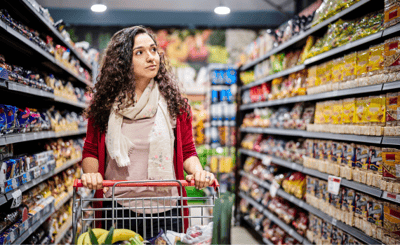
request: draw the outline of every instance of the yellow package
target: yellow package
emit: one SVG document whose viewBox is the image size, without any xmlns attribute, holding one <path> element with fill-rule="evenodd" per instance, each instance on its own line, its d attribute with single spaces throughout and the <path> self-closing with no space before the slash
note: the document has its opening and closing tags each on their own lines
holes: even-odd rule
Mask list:
<svg viewBox="0 0 400 245">
<path fill-rule="evenodd" d="M 370 47 L 369 51 L 370 53 L 369 57 L 368 68 L 369 72 L 371 72 L 378 71 L 383 69 L 384 59 L 384 54 L 383 56 L 384 48 L 385 44 L 382 44 L 378 45 Z"/>
<path fill-rule="evenodd" d="M 344 64 L 344 60 L 343 58 L 339 58 L 332 61 L 332 79 L 331 79 L 333 83 L 335 83 L 339 82 L 343 80 L 343 74 Z"/>
<path fill-rule="evenodd" d="M 333 106 L 334 101 L 327 101 L 326 103 L 325 101 L 323 112 L 324 123 L 332 124 Z"/>
<path fill-rule="evenodd" d="M 385 95 L 382 95 L 378 96 L 369 96 L 368 112 L 367 119 L 366 117 L 367 122 L 378 123 L 385 123 L 386 119 L 386 97 Z"/>
<path fill-rule="evenodd" d="M 325 63 L 325 80 L 324 78 L 325 84 L 327 83 L 330 83 L 332 80 L 332 72 L 333 62 L 331 61 L 329 61 Z"/>
<path fill-rule="evenodd" d="M 343 106 L 342 102 L 340 99 L 339 101 L 335 101 L 333 104 L 332 119 L 332 123 L 335 124 L 342 124 Z"/>
<path fill-rule="evenodd" d="M 326 67 L 325 63 L 320 65 L 319 65 L 317 69 L 317 75 L 316 79 L 315 86 L 318 86 L 324 84 L 325 74 Z"/>
<path fill-rule="evenodd" d="M 357 60 L 356 73 L 357 77 L 359 77 L 365 75 L 368 71 L 369 54 L 369 50 L 365 50 L 357 53 Z"/>
<path fill-rule="evenodd" d="M 317 104 L 316 102 L 315 116 L 315 120 L 314 118 L 315 124 L 322 124 L 324 120 L 323 113 L 324 106 L 324 102 L 318 102 Z"/>
<path fill-rule="evenodd" d="M 347 99 L 344 99 L 342 102 L 343 107 L 342 122 L 344 124 L 351 124 L 355 122 L 354 117 L 356 105 L 355 104 L 355 98 L 351 98 Z"/>
<path fill-rule="evenodd" d="M 360 124 L 365 123 L 367 122 L 368 112 L 368 105 L 369 97 L 363 97 L 361 98 L 357 98 L 356 101 L 355 121 L 355 123 Z"/>
<path fill-rule="evenodd" d="M 389 26 L 393 25 L 397 23 L 397 20 L 400 16 L 400 7 L 398 3 L 397 2 L 386 6 L 385 5 L 384 20 L 385 26 Z"/>
<path fill-rule="evenodd" d="M 357 61 L 357 53 L 355 52 L 344 56 L 344 72 L 343 77 L 344 75 L 344 80 L 351 80 L 355 78 L 355 72 Z"/>
</svg>

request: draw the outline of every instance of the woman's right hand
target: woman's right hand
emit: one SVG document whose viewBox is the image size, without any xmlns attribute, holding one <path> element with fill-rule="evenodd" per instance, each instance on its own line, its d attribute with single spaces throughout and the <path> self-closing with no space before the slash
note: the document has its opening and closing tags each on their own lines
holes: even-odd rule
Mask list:
<svg viewBox="0 0 400 245">
<path fill-rule="evenodd" d="M 81 176 L 82 184 L 86 187 L 93 190 L 98 190 L 103 188 L 103 178 L 101 174 L 97 172 L 98 173 L 86 173 Z M 104 193 L 107 192 L 108 188 L 106 188 L 108 187 L 104 188 Z"/>
</svg>

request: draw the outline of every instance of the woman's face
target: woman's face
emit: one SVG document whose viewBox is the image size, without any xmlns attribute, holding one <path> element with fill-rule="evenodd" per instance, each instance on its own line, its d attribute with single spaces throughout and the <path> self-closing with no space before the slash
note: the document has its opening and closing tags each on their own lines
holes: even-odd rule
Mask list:
<svg viewBox="0 0 400 245">
<path fill-rule="evenodd" d="M 135 79 L 150 79 L 154 78 L 157 74 L 159 69 L 160 59 L 159 55 L 157 51 L 157 47 L 155 43 L 151 37 L 147 33 L 144 33 L 136 35 L 134 42 L 132 62 Z"/>
</svg>

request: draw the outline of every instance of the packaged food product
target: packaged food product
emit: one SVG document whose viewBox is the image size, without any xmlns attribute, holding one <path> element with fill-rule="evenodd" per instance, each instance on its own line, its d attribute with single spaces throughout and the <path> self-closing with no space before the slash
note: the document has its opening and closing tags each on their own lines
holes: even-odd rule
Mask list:
<svg viewBox="0 0 400 245">
<path fill-rule="evenodd" d="M 357 53 L 355 52 L 344 56 L 344 63 L 343 76 L 343 80 L 353 80 L 355 77 L 356 73 L 357 57 Z"/>
<path fill-rule="evenodd" d="M 331 145 L 331 156 L 329 160 L 332 162 L 336 163 L 340 165 L 342 164 L 342 154 L 343 156 L 342 149 L 342 143 L 337 142 L 333 141 L 330 145 Z"/>
<path fill-rule="evenodd" d="M 366 122 L 377 123 L 380 125 L 384 125 L 384 124 L 386 120 L 386 105 L 385 107 L 386 101 L 386 97 L 385 95 L 382 95 L 378 96 L 370 96 L 368 102 L 369 100 L 368 107 L 368 111 L 367 115 Z"/>
<path fill-rule="evenodd" d="M 343 235 L 344 232 L 335 226 L 332 227 L 331 241 L 332 245 L 340 245 L 344 243 L 342 243 Z"/>
<path fill-rule="evenodd" d="M 360 192 L 356 192 L 355 199 L 355 214 L 356 216 L 365 220 L 368 218 L 368 213 L 367 206 L 368 202 L 372 199 L 368 195 Z"/>
<path fill-rule="evenodd" d="M 400 235 L 400 209 L 398 205 L 387 202 L 385 202 L 384 205 L 384 223 L 383 228 L 387 231 L 389 232 L 389 236 L 398 238 Z"/>
<path fill-rule="evenodd" d="M 382 174 L 382 160 L 383 162 L 382 155 L 382 149 L 379 147 L 371 146 L 369 155 L 370 159 L 369 170 L 374 171 L 372 172 L 377 172 L 378 174 Z"/>
<path fill-rule="evenodd" d="M 356 73 L 357 77 L 361 77 L 366 75 L 368 71 L 369 54 L 369 50 L 362 50 L 364 51 L 359 51 L 357 54 L 357 60 Z M 360 84 L 359 86 L 365 86 L 365 84 L 363 85 Z"/>
<path fill-rule="evenodd" d="M 368 170 L 369 166 L 369 146 L 363 145 L 356 145 L 356 159 L 355 166 L 360 169 L 367 170 Z"/>
<path fill-rule="evenodd" d="M 313 195 L 311 196 L 316 196 L 316 191 L 317 179 L 309 176 L 307 174 L 306 179 L 307 184 L 306 187 L 306 191 L 307 193 Z"/>
<path fill-rule="evenodd" d="M 381 45 L 371 46 L 369 50 L 370 54 L 368 64 L 368 69 L 372 74 L 376 74 L 378 72 L 382 71 L 384 66 L 384 51 L 385 45 L 383 44 L 379 44 Z"/>
<path fill-rule="evenodd" d="M 390 93 L 386 94 L 386 125 L 389 126 L 400 126 L 398 122 L 399 122 L 400 114 L 400 109 L 399 111 L 400 105 L 400 100 L 399 93 L 397 92 L 393 93 Z"/>
<path fill-rule="evenodd" d="M 396 24 L 400 21 L 399 17 L 400 15 L 400 7 L 399 2 L 393 2 L 389 4 L 385 4 L 385 12 L 384 23 L 385 28 L 392 26 Z"/>
<path fill-rule="evenodd" d="M 355 122 L 353 123 L 360 124 L 365 123 L 367 122 L 368 108 L 368 101 L 369 101 L 368 97 L 367 97 L 356 98 L 355 120 Z"/>
<path fill-rule="evenodd" d="M 317 74 L 318 66 L 313 66 L 309 68 L 308 68 L 307 85 L 308 88 L 316 86 Z"/>
<path fill-rule="evenodd" d="M 355 123 L 355 115 L 354 117 L 356 110 L 356 102 L 355 98 L 351 98 L 347 99 L 344 99 L 342 103 L 343 105 L 343 111 L 342 120 L 343 124 L 350 124 Z"/>
<path fill-rule="evenodd" d="M 331 242 L 332 224 L 328 223 L 329 222 L 322 221 L 321 236 L 322 244 L 330 244 Z"/>
<path fill-rule="evenodd" d="M 383 148 L 382 151 L 382 160 L 383 164 L 382 171 L 382 175 L 384 179 L 392 180 L 396 180 L 400 179 L 400 152 L 398 149 L 388 148 Z"/>
<path fill-rule="evenodd" d="M 342 210 L 346 212 L 355 212 L 355 200 L 356 193 L 354 189 L 347 188 L 343 188 L 341 189 L 342 193 Z"/>
<path fill-rule="evenodd" d="M 330 204 L 337 209 L 341 209 L 342 203 L 342 190 L 339 190 L 339 191 L 338 195 L 330 194 Z M 342 186 L 341 189 L 343 188 Z"/>
<path fill-rule="evenodd" d="M 338 83 L 342 81 L 343 79 L 344 60 L 344 58 L 339 58 L 332 61 L 332 83 Z"/>
<path fill-rule="evenodd" d="M 400 52 L 399 47 L 400 37 L 395 37 L 385 41 L 384 54 L 384 67 L 389 69 L 390 72 L 393 72 L 398 71 L 400 63 L 400 59 L 399 52 Z"/>
<path fill-rule="evenodd" d="M 343 106 L 342 100 L 338 100 L 333 102 L 332 119 L 332 123 L 335 124 L 342 124 Z"/>
<path fill-rule="evenodd" d="M 383 202 L 373 198 L 371 198 L 371 200 L 367 202 L 368 218 L 368 222 L 369 222 L 378 226 L 378 227 L 382 227 L 383 226 L 384 210 L 384 204 Z"/>
<path fill-rule="evenodd" d="M 356 155 L 355 148 L 355 144 L 353 143 L 343 143 L 343 159 L 346 165 L 347 166 L 351 168 L 355 166 Z"/>
</svg>

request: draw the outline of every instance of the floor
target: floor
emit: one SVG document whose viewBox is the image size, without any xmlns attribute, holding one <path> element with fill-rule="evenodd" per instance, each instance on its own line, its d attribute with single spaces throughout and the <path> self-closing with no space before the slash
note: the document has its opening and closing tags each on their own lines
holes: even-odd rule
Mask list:
<svg viewBox="0 0 400 245">
<path fill-rule="evenodd" d="M 238 226 L 234 226 L 236 227 L 232 227 L 231 234 L 231 240 L 232 244 L 258 244 L 260 243 L 256 240 L 254 238 L 247 230 L 246 228 Z"/>
</svg>

